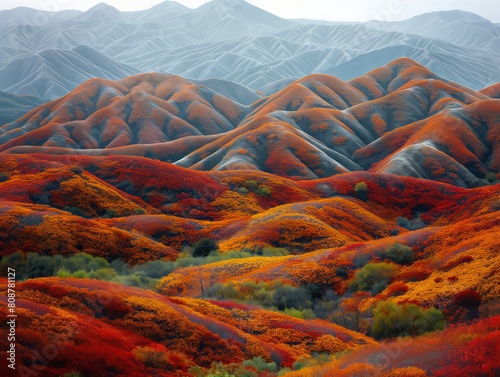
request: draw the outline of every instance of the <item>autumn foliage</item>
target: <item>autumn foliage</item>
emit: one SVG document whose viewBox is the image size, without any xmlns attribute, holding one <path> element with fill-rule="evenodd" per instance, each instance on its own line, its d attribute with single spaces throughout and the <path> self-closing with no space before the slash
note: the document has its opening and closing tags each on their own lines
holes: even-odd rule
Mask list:
<svg viewBox="0 0 500 377">
<path fill-rule="evenodd" d="M 0 127 L 0 267 L 3 273 L 12 265 L 19 266 L 16 290 L 18 317 L 18 362 L 27 374 L 35 368 L 39 376 L 266 376 L 498 376 L 500 265 L 500 192 L 497 180 L 500 169 L 500 104 L 497 84 L 478 93 L 441 78 L 409 59 L 401 59 L 348 82 L 321 73 L 307 76 L 250 105 L 242 105 L 206 87 L 174 75 L 143 74 L 116 81 L 93 79 L 61 98 L 38 107 L 15 122 Z M 0 315 L 7 318 L 7 279 L 1 278 Z M 5 328 L 0 335 L 1 351 L 7 350 Z"/>
</svg>

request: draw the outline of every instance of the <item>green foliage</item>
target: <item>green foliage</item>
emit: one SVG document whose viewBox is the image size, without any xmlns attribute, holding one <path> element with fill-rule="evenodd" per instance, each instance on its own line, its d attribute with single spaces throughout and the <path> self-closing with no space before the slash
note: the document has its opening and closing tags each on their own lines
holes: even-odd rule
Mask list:
<svg viewBox="0 0 500 377">
<path fill-rule="evenodd" d="M 65 206 L 63 209 L 64 211 L 69 212 L 72 214 L 76 216 L 83 217 L 88 217 L 85 212 L 85 211 L 77 207 L 71 206 Z"/>
<path fill-rule="evenodd" d="M 497 175 L 495 173 L 491 172 L 487 174 L 486 174 L 484 179 L 489 183 L 493 183 L 493 182 L 497 181 Z"/>
<path fill-rule="evenodd" d="M 63 377 L 79 377 L 82 375 L 79 372 L 75 371 L 71 372 L 69 372 L 64 374 Z"/>
<path fill-rule="evenodd" d="M 10 174 L 7 172 L 0 172 L 0 183 L 4 182 L 10 179 Z"/>
<path fill-rule="evenodd" d="M 256 357 L 258 358 L 254 358 L 251 360 L 247 360 L 242 363 L 242 364 L 245 368 L 249 368 L 254 369 L 259 372 L 268 372 L 275 373 L 279 370 L 275 362 L 268 363 L 263 359 L 260 357 Z"/>
<path fill-rule="evenodd" d="M 249 180 L 244 183 L 244 187 L 242 187 L 236 190 L 237 192 L 242 193 L 247 193 L 250 191 L 254 192 L 259 195 L 262 196 L 268 196 L 271 194 L 271 190 L 268 186 L 262 185 L 258 185 L 260 184 L 256 181 L 252 180 Z"/>
<path fill-rule="evenodd" d="M 241 187 L 235 190 L 235 191 L 241 194 L 248 194 L 249 190 L 248 189 L 244 187 Z"/>
<path fill-rule="evenodd" d="M 255 377 L 267 375 L 275 375 L 279 369 L 275 362 L 267 363 L 263 358 L 258 357 L 250 360 L 243 361 L 243 363 L 234 363 L 225 365 L 223 364 L 214 362 L 208 370 L 197 366 L 189 368 L 189 374 L 198 377 Z"/>
<path fill-rule="evenodd" d="M 410 220 L 404 217 L 398 217 L 396 221 L 397 225 L 411 231 L 422 229 L 426 227 L 428 225 L 420 218 Z"/>
<path fill-rule="evenodd" d="M 31 253 L 27 255 L 26 274 L 31 278 L 54 276 L 54 275 L 57 270 L 57 262 L 55 258 L 48 256 L 40 256 L 37 254 Z"/>
<path fill-rule="evenodd" d="M 254 247 L 250 248 L 244 248 L 243 251 L 250 254 L 251 255 L 255 255 L 267 257 L 275 257 L 291 255 L 287 249 L 283 248 L 268 246 L 263 246 L 265 247 L 255 245 Z"/>
<path fill-rule="evenodd" d="M 368 187 L 366 183 L 364 182 L 360 182 L 356 184 L 354 190 L 356 197 L 357 197 L 362 200 L 365 201 L 368 199 Z"/>
<path fill-rule="evenodd" d="M 274 306 L 275 306 L 280 310 L 284 310 L 288 308 L 304 309 L 312 307 L 311 298 L 308 291 L 305 287 L 296 287 L 289 285 L 285 284 L 281 284 L 280 283 L 275 284 L 272 297 Z"/>
<path fill-rule="evenodd" d="M 84 170 L 82 166 L 78 165 L 72 165 L 71 167 L 70 165 L 70 170 L 74 173 L 80 175 L 84 172 Z"/>
<path fill-rule="evenodd" d="M 381 256 L 385 259 L 388 259 L 395 263 L 400 264 L 407 264 L 411 262 L 413 258 L 413 251 L 411 247 L 397 243 L 395 244 L 383 252 Z"/>
<path fill-rule="evenodd" d="M 259 282 L 257 283 L 250 281 L 243 282 L 237 286 L 233 282 L 223 283 L 216 283 L 207 290 L 207 296 L 221 300 L 235 300 L 255 303 L 265 307 L 285 311 L 289 309 L 289 314 L 300 318 L 316 318 L 312 310 L 313 306 L 313 298 L 310 290 L 303 286 L 295 287 L 287 284 L 283 284 L 279 279 L 271 282 Z"/>
<path fill-rule="evenodd" d="M 312 353 L 311 356 L 302 357 L 294 362 L 292 366 L 293 370 L 297 370 L 326 364 L 332 361 L 332 355 L 325 353 Z"/>
<path fill-rule="evenodd" d="M 371 329 L 371 333 L 376 339 L 391 338 L 402 336 L 417 336 L 427 332 L 444 329 L 446 324 L 444 316 L 442 312 L 435 308 L 426 309 L 414 304 L 409 304 L 399 305 L 391 301 L 380 301 L 374 310 L 374 320 Z"/>
<path fill-rule="evenodd" d="M 111 209 L 107 209 L 104 214 L 103 217 L 106 218 L 113 218 L 117 217 L 117 214 L 115 210 Z"/>
<path fill-rule="evenodd" d="M 204 238 L 199 241 L 193 245 L 192 255 L 196 258 L 203 257 L 207 257 L 210 253 L 218 250 L 218 246 L 216 242 L 216 241 L 206 238 Z"/>
<path fill-rule="evenodd" d="M 215 297 L 220 299 L 235 300 L 242 300 L 246 297 L 237 289 L 237 287 L 231 282 L 224 284 L 220 283 L 216 283 L 208 289 L 207 293 L 209 297 Z"/>
<path fill-rule="evenodd" d="M 131 266 L 119 259 L 109 262 L 102 258 L 83 253 L 79 253 L 66 257 L 60 255 L 50 256 L 39 255 L 35 253 L 27 253 L 17 252 L 3 257 L 0 261 L 0 271 L 4 277 L 8 267 L 15 268 L 18 279 L 23 280 L 31 278 L 57 276 L 63 278 L 87 278 L 121 283 L 125 285 L 151 289 L 155 289 L 158 285 L 161 278 L 168 275 L 177 269 L 192 266 L 198 266 L 230 259 L 250 258 L 253 254 L 242 251 L 232 251 L 227 253 L 212 252 L 206 257 L 194 257 L 189 253 L 182 254 L 178 260 L 174 261 L 157 260 Z"/>
<path fill-rule="evenodd" d="M 316 316 L 312 309 L 306 309 L 300 310 L 293 308 L 285 308 L 284 311 L 285 314 L 296 318 L 303 319 L 314 319 L 317 317 Z"/>
<path fill-rule="evenodd" d="M 25 279 L 26 273 L 26 258 L 24 254 L 20 251 L 9 255 L 3 256 L 0 260 L 0 272 L 1 276 L 6 276 L 9 267 L 16 269 L 16 279 Z"/>
<path fill-rule="evenodd" d="M 268 247 L 264 247 L 261 251 L 261 255 L 266 257 L 270 257 L 285 256 L 289 255 L 289 253 L 287 249 L 282 248 Z"/>
<path fill-rule="evenodd" d="M 253 191 L 257 190 L 258 186 L 258 182 L 257 182 L 253 180 L 247 180 L 244 185 L 247 190 Z"/>
<path fill-rule="evenodd" d="M 265 186 L 260 186 L 256 191 L 257 194 L 261 196 L 269 196 L 271 193 L 271 189 L 269 187 Z"/>
<path fill-rule="evenodd" d="M 354 291 L 370 291 L 373 293 L 381 293 L 389 281 L 400 271 L 396 265 L 385 263 L 370 263 L 366 265 L 359 271 L 355 275 L 350 284 L 350 288 Z"/>
</svg>

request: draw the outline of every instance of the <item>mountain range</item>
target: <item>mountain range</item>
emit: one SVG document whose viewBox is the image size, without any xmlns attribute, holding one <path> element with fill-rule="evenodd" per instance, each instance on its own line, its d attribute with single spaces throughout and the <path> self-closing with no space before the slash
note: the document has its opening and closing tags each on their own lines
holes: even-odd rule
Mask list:
<svg viewBox="0 0 500 377">
<path fill-rule="evenodd" d="M 455 11 L 430 13 L 399 22 L 344 23 L 281 19 L 242 0 L 213 0 L 193 10 L 171 0 L 139 12 L 123 12 L 103 3 L 87 11 L 40 12 L 26 7 L 0 12 L 0 313 L 10 324 L 0 328 L 0 376 L 10 376 L 13 362 L 21 375 L 80 377 L 199 377 L 203 376 L 250 377 L 369 376 L 398 377 L 497 376 L 500 369 L 500 78 L 499 25 L 471 13 Z"/>
<path fill-rule="evenodd" d="M 441 76 L 478 90 L 500 81 L 500 27 L 475 14 L 457 11 L 429 13 L 405 21 L 388 23 L 375 21 L 362 24 L 334 24 L 326 22 L 302 22 L 282 19 L 241 0 L 214 0 L 193 10 L 173 1 L 164 2 L 144 11 L 124 12 L 102 3 L 86 11 L 41 12 L 28 8 L 17 8 L 0 12 L 0 19 L 5 20 L 0 28 L 0 89 L 13 94 L 31 95 L 46 99 L 54 99 L 72 90 L 87 79 L 94 77 L 121 79 L 134 73 L 156 71 L 179 75 L 191 79 L 221 79 L 234 82 L 269 94 L 289 83 L 290 78 L 300 78 L 312 73 L 332 74 L 344 80 L 352 79 L 400 57 L 410 57 Z"/>
<path fill-rule="evenodd" d="M 482 185 L 486 176 L 500 171 L 500 140 L 496 131 L 499 119 L 498 85 L 479 92 L 443 78 L 408 58 L 403 58 L 349 81 L 323 74 L 313 74 L 292 82 L 272 95 L 260 96 L 243 86 L 215 80 L 193 82 L 180 76 L 157 73 L 143 73 L 116 81 L 101 79 L 89 80 L 65 96 L 36 108 L 17 120 L 0 127 L 0 153 L 41 153 L 97 156 L 112 155 L 145 156 L 196 170 L 211 171 L 242 170 L 261 171 L 295 179 L 319 179 L 349 172 L 365 170 L 374 173 L 419 177 L 466 187 Z"/>
</svg>

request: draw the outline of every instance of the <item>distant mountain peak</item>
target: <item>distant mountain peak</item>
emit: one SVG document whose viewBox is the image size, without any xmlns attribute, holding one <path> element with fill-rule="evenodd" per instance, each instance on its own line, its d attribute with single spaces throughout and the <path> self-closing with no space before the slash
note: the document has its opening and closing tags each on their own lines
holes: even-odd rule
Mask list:
<svg viewBox="0 0 500 377">
<path fill-rule="evenodd" d="M 187 10 L 190 8 L 188 8 L 182 4 L 176 1 L 170 0 L 166 0 L 153 6 L 150 10 L 167 9 L 182 9 Z"/>
<path fill-rule="evenodd" d="M 106 10 L 115 12 L 119 12 L 120 11 L 116 8 L 106 3 L 102 2 L 100 2 L 88 10 L 88 11 L 95 10 Z"/>
<path fill-rule="evenodd" d="M 97 4 L 85 12 L 81 14 L 77 15 L 77 18 L 82 19 L 86 19 L 90 18 L 99 17 L 108 19 L 111 15 L 115 20 L 122 19 L 122 13 L 116 8 L 108 4 L 102 2 Z M 112 22 L 112 19 L 107 20 Z"/>
<path fill-rule="evenodd" d="M 244 0 L 212 0 L 212 3 L 216 5 L 233 6 L 237 6 L 247 2 Z"/>
</svg>

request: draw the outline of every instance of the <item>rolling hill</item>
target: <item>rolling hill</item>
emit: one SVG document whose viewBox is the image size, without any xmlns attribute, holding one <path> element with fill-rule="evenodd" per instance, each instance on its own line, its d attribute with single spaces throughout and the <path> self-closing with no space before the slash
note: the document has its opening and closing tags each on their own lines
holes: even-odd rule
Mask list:
<svg viewBox="0 0 500 377">
<path fill-rule="evenodd" d="M 102 2 L 87 11 L 42 12 L 23 7 L 0 12 L 0 98 L 0 312 L 8 326 L 0 326 L 0 376 L 10 376 L 14 365 L 20 375 L 79 377 L 251 377 L 372 376 L 393 377 L 498 376 L 500 348 L 500 50 L 498 26 L 470 12 L 434 12 L 396 23 L 370 22 L 362 24 L 304 20 L 284 20 L 242 0 L 213 0 L 193 10 L 171 0 L 142 11 L 124 12 Z"/>
<path fill-rule="evenodd" d="M 487 94 L 496 93 L 494 87 L 481 93 L 440 77 L 412 60 L 405 57 L 347 82 L 333 76 L 314 74 L 295 81 L 272 95 L 263 97 L 240 86 L 217 80 L 193 82 L 178 76 L 161 74 L 141 74 L 117 81 L 95 79 L 88 81 L 66 96 L 36 108 L 16 121 L 0 127 L 0 152 L 27 153 L 80 154 L 94 156 L 119 154 L 150 157 L 174 163 L 179 166 L 205 171 L 258 170 L 295 179 L 317 179 L 360 170 L 384 174 L 396 174 L 430 179 L 465 187 L 482 185 L 487 174 L 499 172 L 498 155 L 500 148 L 496 131 L 500 102 Z"/>
</svg>

